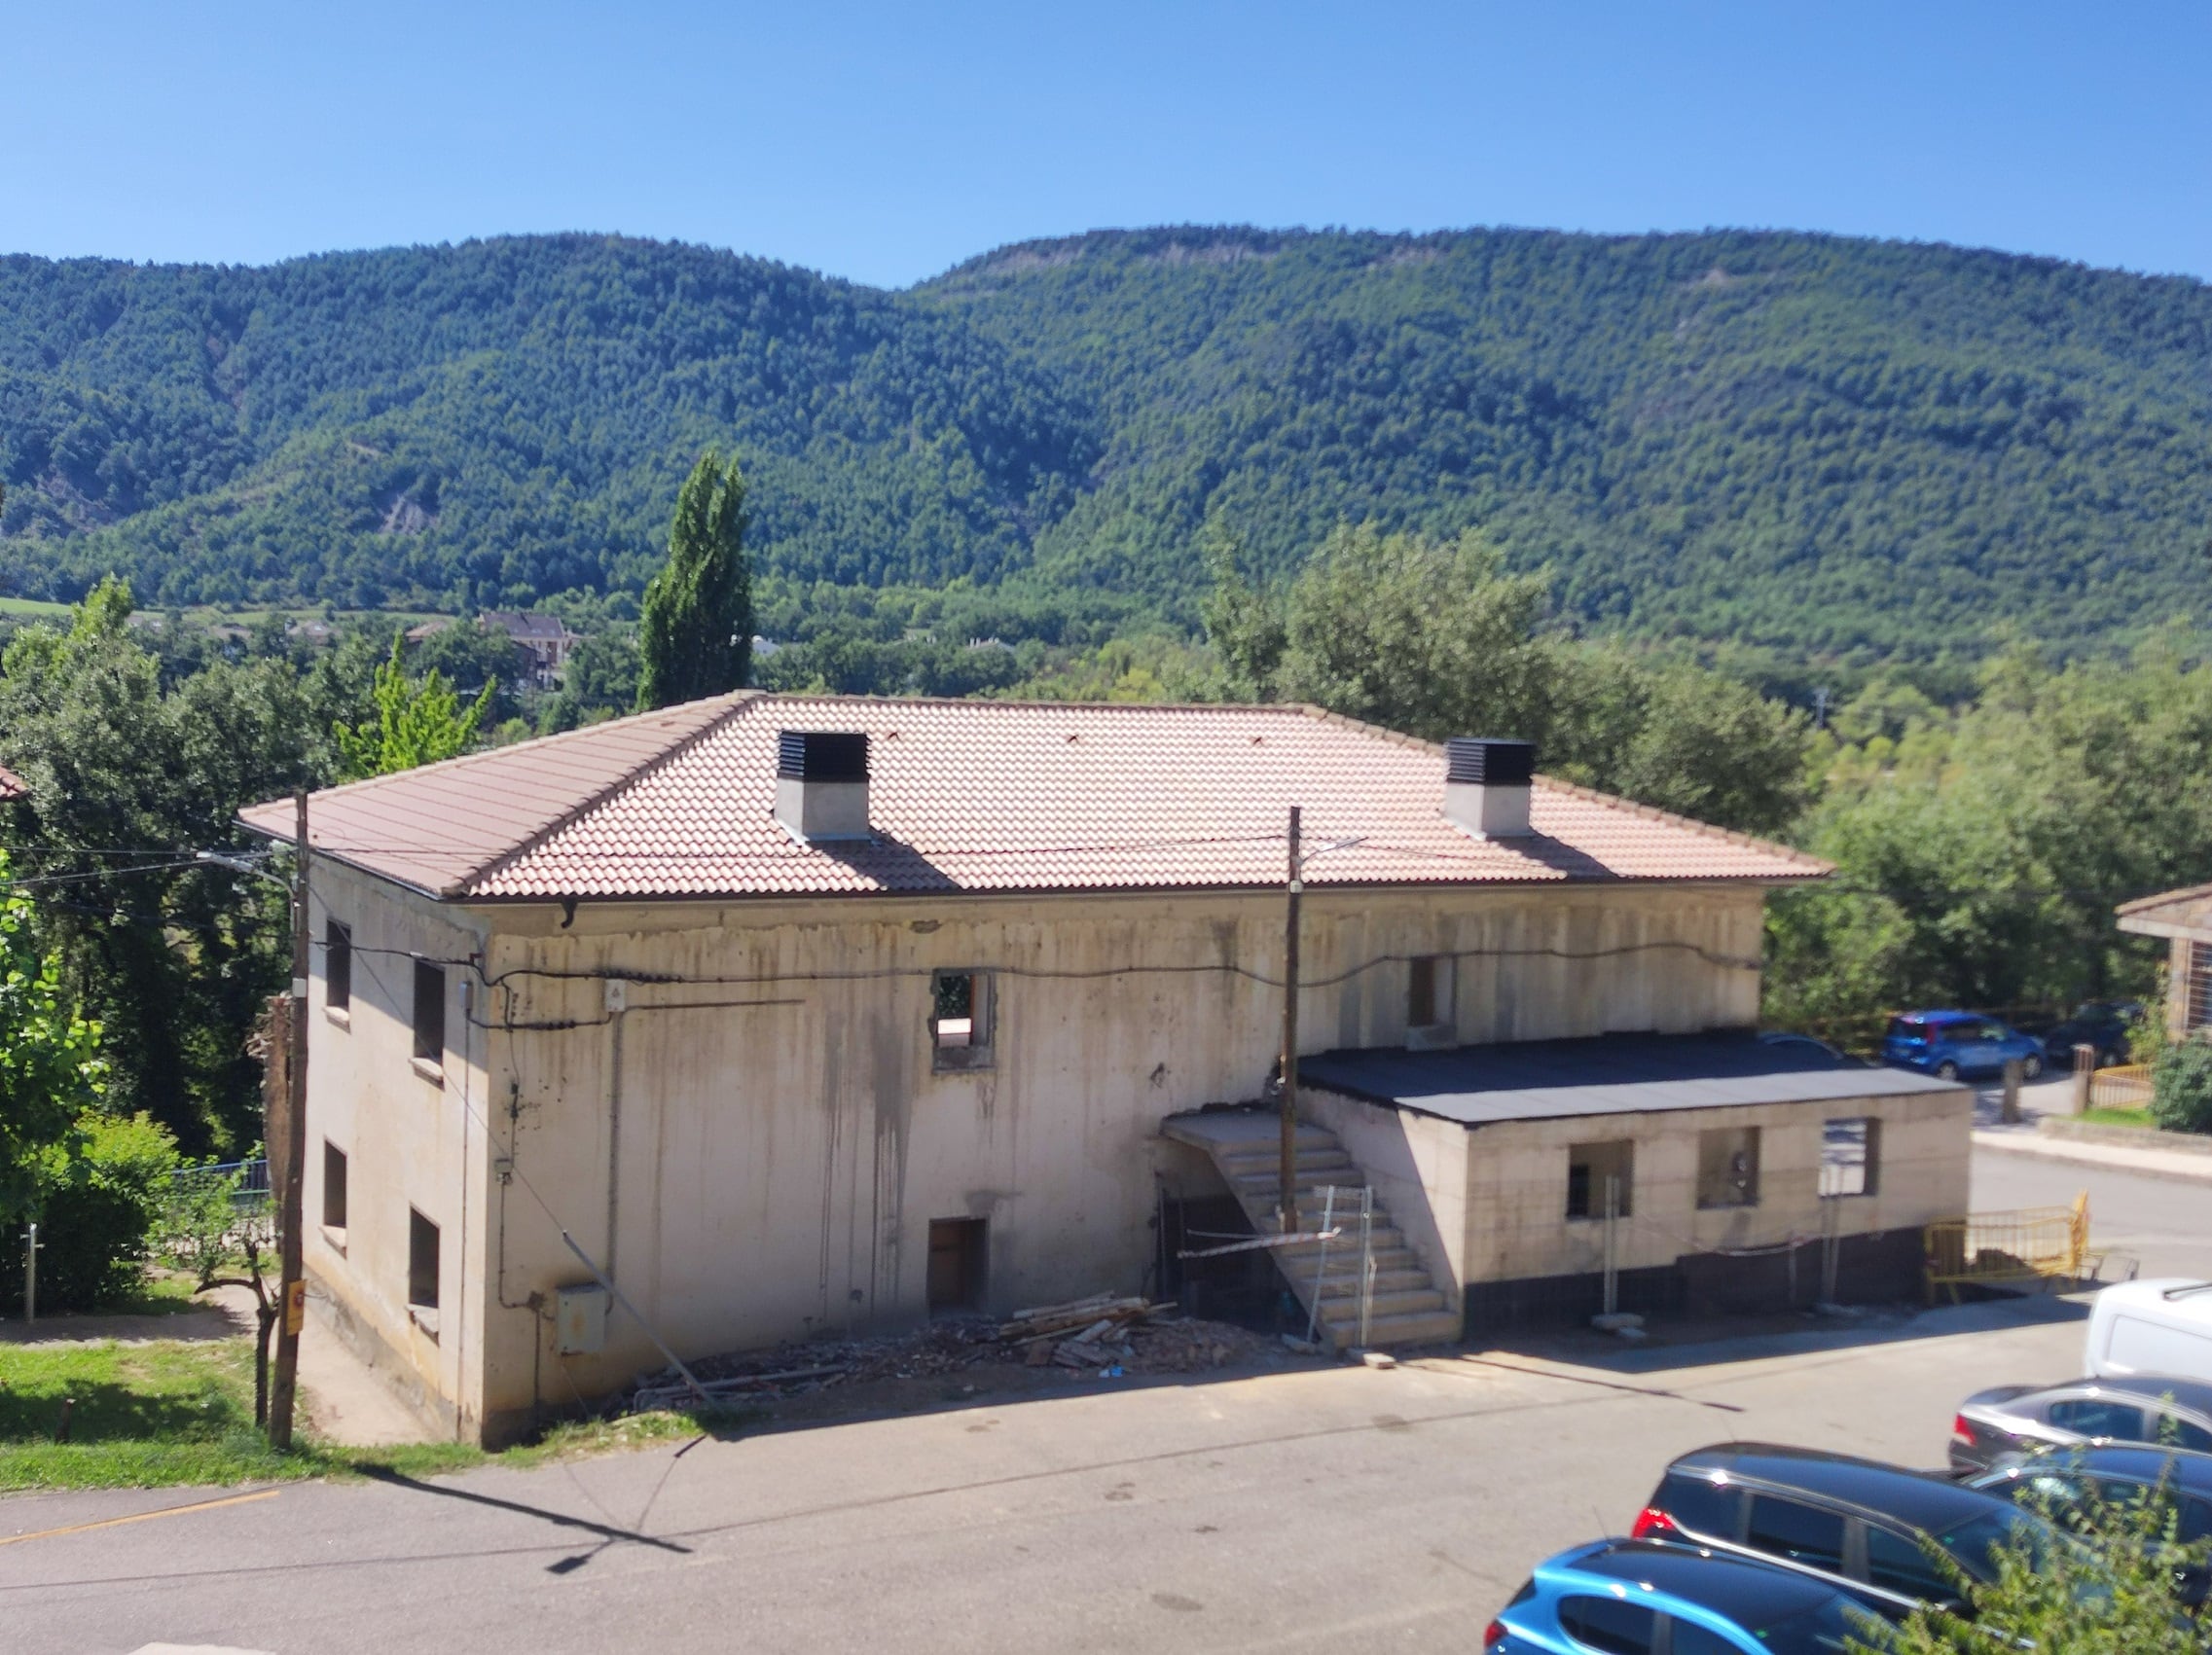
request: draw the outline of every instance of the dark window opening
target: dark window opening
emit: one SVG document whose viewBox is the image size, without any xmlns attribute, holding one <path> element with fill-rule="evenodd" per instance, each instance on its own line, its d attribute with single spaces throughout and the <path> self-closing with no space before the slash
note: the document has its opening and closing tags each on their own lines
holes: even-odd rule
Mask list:
<svg viewBox="0 0 2212 1655">
<path fill-rule="evenodd" d="M 327 1009 L 344 1012 L 349 1008 L 352 971 L 352 947 L 349 927 L 334 918 L 326 920 L 325 951 L 325 985 Z"/>
<path fill-rule="evenodd" d="M 1438 1022 L 1436 999 L 1437 978 L 1437 961 L 1432 957 L 1417 957 L 1408 962 L 1407 1024 L 1413 1027 L 1427 1026 Z"/>
<path fill-rule="evenodd" d="M 322 1220 L 323 1226 L 342 1231 L 346 1227 L 348 1164 L 346 1153 L 326 1140 L 324 1144 Z"/>
<path fill-rule="evenodd" d="M 1826 1121 L 1819 1176 L 1819 1195 L 1823 1198 L 1871 1196 L 1877 1192 L 1878 1170 L 1879 1121 L 1865 1117 Z"/>
<path fill-rule="evenodd" d="M 1604 1219 L 1608 1214 L 1609 1185 L 1617 1205 L 1614 1210 L 1619 1217 L 1630 1216 L 1634 1144 L 1631 1140 L 1610 1140 L 1570 1146 L 1566 1212 L 1568 1219 Z"/>
<path fill-rule="evenodd" d="M 443 1067 L 446 1042 L 446 972 L 442 967 L 417 959 L 414 970 L 414 1002 L 413 1007 L 414 1058 Z"/>
<path fill-rule="evenodd" d="M 412 1309 L 436 1310 L 439 1300 L 439 1266 L 440 1231 L 438 1226 L 411 1207 L 410 1212 L 408 1303 Z"/>
<path fill-rule="evenodd" d="M 968 1218 L 931 1220 L 928 1227 L 927 1308 L 931 1313 L 980 1310 L 984 1305 L 987 1280 L 988 1220 Z"/>
<path fill-rule="evenodd" d="M 993 981 L 990 973 L 978 971 L 940 971 L 932 974 L 932 999 L 929 1025 L 934 1068 L 944 1071 L 992 1067 L 995 1036 Z"/>
<path fill-rule="evenodd" d="M 1697 1205 L 1700 1209 L 1750 1206 L 1759 1205 L 1759 1128 L 1724 1128 L 1706 1131 L 1699 1133 Z"/>
</svg>

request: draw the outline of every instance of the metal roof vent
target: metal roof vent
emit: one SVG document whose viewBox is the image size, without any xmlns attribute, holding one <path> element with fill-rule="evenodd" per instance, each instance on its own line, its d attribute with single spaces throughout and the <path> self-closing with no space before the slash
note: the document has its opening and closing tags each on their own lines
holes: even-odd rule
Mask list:
<svg viewBox="0 0 2212 1655">
<path fill-rule="evenodd" d="M 1448 740 L 1443 813 L 1456 827 L 1484 840 L 1531 836 L 1530 800 L 1535 759 L 1532 742 L 1506 738 L 1458 738 Z"/>
<path fill-rule="evenodd" d="M 871 838 L 868 804 L 868 737 L 862 732 L 779 731 L 776 804 L 776 819 L 796 837 L 804 841 L 861 840 Z"/>
</svg>

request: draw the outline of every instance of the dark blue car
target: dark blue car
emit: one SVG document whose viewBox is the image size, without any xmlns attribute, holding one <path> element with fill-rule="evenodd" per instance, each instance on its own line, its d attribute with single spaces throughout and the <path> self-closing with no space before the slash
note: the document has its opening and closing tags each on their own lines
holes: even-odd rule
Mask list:
<svg viewBox="0 0 2212 1655">
<path fill-rule="evenodd" d="M 1944 1080 L 2000 1072 L 2008 1061 L 2019 1059 L 2025 1078 L 2034 1079 L 2044 1071 L 2046 1060 L 2042 1041 L 1985 1015 L 1952 1010 L 1912 1012 L 1892 1018 L 1882 1044 L 1884 1062 L 1912 1068 Z"/>
<path fill-rule="evenodd" d="M 1876 1647 L 1883 1641 L 1883 1622 L 1851 1596 L 1815 1577 L 1778 1566 L 1634 1540 L 1608 1539 L 1573 1548 L 1543 1563 L 1484 1632 L 1483 1655 L 1843 1655 L 1852 1637 Z"/>
</svg>

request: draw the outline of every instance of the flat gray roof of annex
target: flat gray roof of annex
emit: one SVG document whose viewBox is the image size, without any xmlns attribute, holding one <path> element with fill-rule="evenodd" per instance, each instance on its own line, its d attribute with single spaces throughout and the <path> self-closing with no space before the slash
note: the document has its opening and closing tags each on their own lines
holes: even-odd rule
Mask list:
<svg viewBox="0 0 2212 1655">
<path fill-rule="evenodd" d="M 1959 1084 L 1832 1057 L 1808 1042 L 1767 1043 L 1745 1031 L 1685 1035 L 1639 1034 L 1470 1046 L 1426 1053 L 1386 1050 L 1335 1051 L 1300 1061 L 1300 1084 L 1476 1127 L 1505 1122 L 1956 1092 Z"/>
</svg>

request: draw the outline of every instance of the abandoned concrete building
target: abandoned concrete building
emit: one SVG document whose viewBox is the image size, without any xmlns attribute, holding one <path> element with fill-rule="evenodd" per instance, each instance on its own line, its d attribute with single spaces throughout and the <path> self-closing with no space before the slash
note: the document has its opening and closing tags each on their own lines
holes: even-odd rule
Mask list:
<svg viewBox="0 0 2212 1655">
<path fill-rule="evenodd" d="M 322 1313 L 449 1430 L 493 1442 L 663 1362 L 645 1327 L 685 1357 L 1144 1285 L 1161 1261 L 1164 1202 L 1239 1201 L 1261 1232 L 1274 1222 L 1275 1129 L 1265 1096 L 1283 1025 L 1288 810 L 1303 810 L 1300 1181 L 1372 1190 L 1370 1340 L 1411 1345 L 1589 1295 L 1609 1241 L 1618 1277 L 1728 1305 L 1827 1237 L 1850 1293 L 1907 1286 L 1920 1223 L 1964 1211 L 1970 1098 L 1958 1088 L 1839 1061 L 1810 1043 L 1757 1039 L 1764 893 L 1828 873 L 1800 854 L 1541 777 L 1521 742 L 1426 743 L 1299 706 L 1084 706 L 735 694 L 322 792 L 310 801 L 314 944 L 307 1154 L 308 1264 Z M 1344 1277 L 1283 1248 L 1284 1278 L 1340 1343 L 1351 1337 Z M 291 837 L 290 802 L 246 812 L 257 832 Z"/>
</svg>

